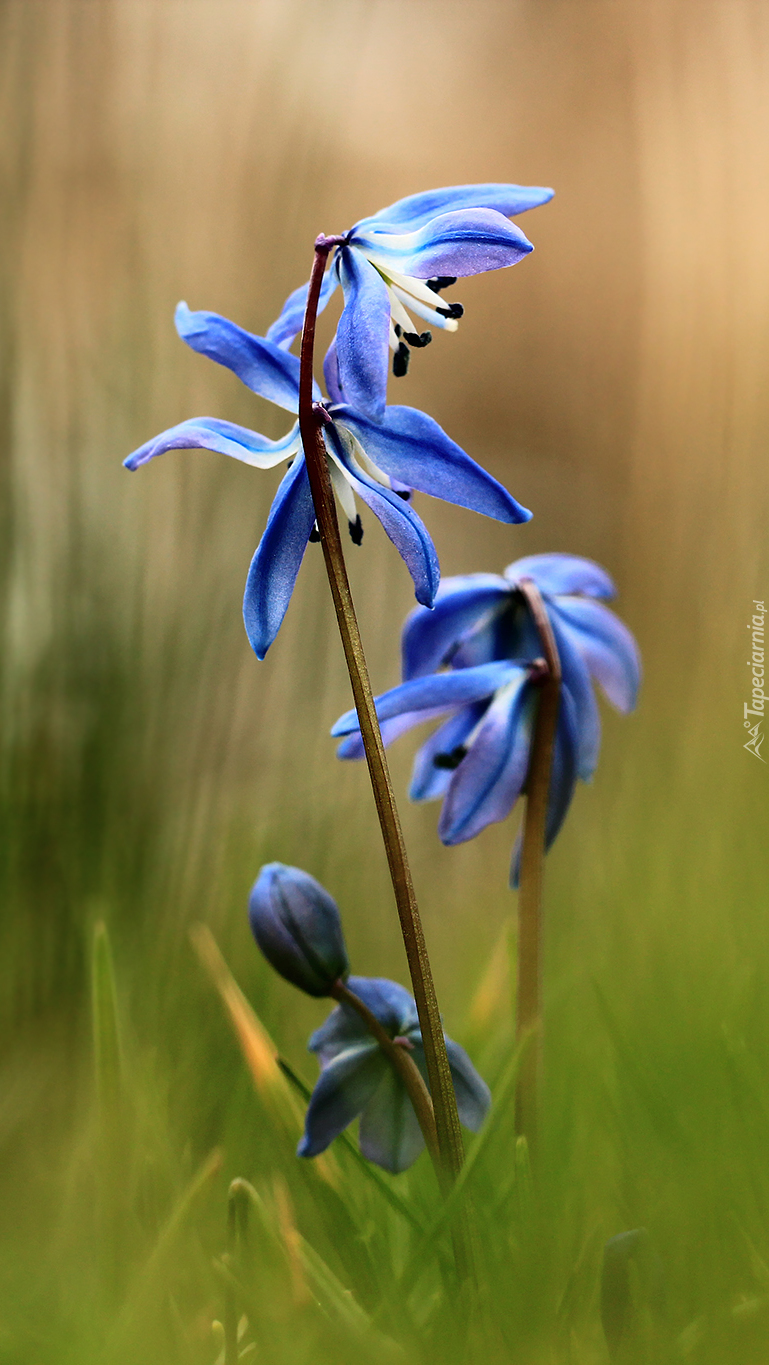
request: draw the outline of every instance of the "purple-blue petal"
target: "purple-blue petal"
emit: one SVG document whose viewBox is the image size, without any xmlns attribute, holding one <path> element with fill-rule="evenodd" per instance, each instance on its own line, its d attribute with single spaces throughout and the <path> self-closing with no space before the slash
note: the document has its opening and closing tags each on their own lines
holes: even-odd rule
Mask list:
<svg viewBox="0 0 769 1365">
<path fill-rule="evenodd" d="M 377 1088 L 361 1114 L 359 1133 L 360 1150 L 366 1158 L 393 1174 L 398 1174 L 409 1168 L 419 1156 L 425 1145 L 419 1122 L 403 1082 L 388 1062 Z"/>
<path fill-rule="evenodd" d="M 467 632 L 476 629 L 487 616 L 496 614 L 510 599 L 511 589 L 502 577 L 490 574 L 474 574 L 442 579 L 432 610 L 419 607 L 411 612 L 404 625 L 402 639 L 402 672 L 404 680 L 433 673 L 450 660 Z"/>
<path fill-rule="evenodd" d="M 341 1053 L 323 1069 L 311 1096 L 305 1120 L 305 1133 L 297 1149 L 297 1155 L 304 1157 L 318 1156 L 363 1111 L 390 1066 L 376 1043 L 372 1040 Z"/>
<path fill-rule="evenodd" d="M 338 356 L 336 341 L 336 337 L 334 337 L 325 355 L 323 365 L 324 379 L 328 396 L 332 403 L 343 403 L 344 401 L 339 373 Z"/>
<path fill-rule="evenodd" d="M 423 801 L 444 797 L 456 769 L 449 763 L 442 764 L 440 760 L 449 757 L 464 744 L 467 738 L 483 715 L 488 702 L 482 701 L 464 707 L 437 729 L 420 748 L 415 757 L 409 794 L 411 801 Z M 423 718 L 426 713 L 415 713 Z"/>
<path fill-rule="evenodd" d="M 488 1086 L 479 1075 L 469 1057 L 461 1046 L 449 1038 L 445 1037 L 447 1053 L 456 1097 L 460 1122 L 472 1132 L 477 1132 L 482 1125 L 491 1104 L 491 1093 Z"/>
<path fill-rule="evenodd" d="M 505 819 L 520 794 L 528 769 L 534 702 L 527 670 L 518 667 L 515 680 L 497 696 L 487 710 L 476 735 L 454 774 L 443 803 L 438 830 L 442 842 L 451 845 L 466 841 L 476 835 L 489 824 Z"/>
<path fill-rule="evenodd" d="M 362 1000 L 392 1037 L 408 1033 L 418 1025 L 418 1017 L 413 997 L 403 986 L 388 979 L 351 976 L 347 982 L 348 988 Z M 319 1056 L 323 1065 L 339 1053 L 372 1037 L 365 1024 L 356 1011 L 348 1005 L 340 1004 L 334 1008 L 324 1023 L 311 1036 L 307 1048 Z"/>
<path fill-rule="evenodd" d="M 413 232 L 438 215 L 462 209 L 482 207 L 494 209 L 508 218 L 548 202 L 555 191 L 544 187 L 489 183 L 445 187 L 417 193 L 401 199 L 360 222 L 353 231 L 359 228 L 372 228 L 382 230 L 393 228 Z"/>
<path fill-rule="evenodd" d="M 184 421 L 158 435 L 137 449 L 123 461 L 126 468 L 136 470 L 153 458 L 172 449 L 204 449 L 228 455 L 245 463 L 259 467 L 265 465 L 264 457 L 276 457 L 276 463 L 283 453 L 295 443 L 296 427 L 292 428 L 286 436 L 275 441 L 234 423 L 209 417 L 199 417 Z"/>
<path fill-rule="evenodd" d="M 355 244 L 382 262 L 385 272 L 388 263 L 401 274 L 421 279 L 444 275 L 460 278 L 513 265 L 534 249 L 521 230 L 503 215 L 493 209 L 473 208 L 446 213 L 432 219 L 416 232 L 397 234 L 356 232 Z"/>
<path fill-rule="evenodd" d="M 351 407 L 343 406 L 334 409 L 334 420 L 351 430 L 371 460 L 387 475 L 419 491 L 510 524 L 530 520 L 531 513 L 517 502 L 501 484 L 466 454 L 441 428 L 432 418 L 416 409 L 394 405 L 386 408 L 381 422 L 371 422 Z"/>
<path fill-rule="evenodd" d="M 315 515 L 304 456 L 299 455 L 283 478 L 272 504 L 266 528 L 251 563 L 246 584 L 243 606 L 244 620 L 249 641 L 259 659 L 263 659 L 278 631 L 286 612 L 294 585 L 315 519 Z"/>
<path fill-rule="evenodd" d="M 505 660 L 493 662 L 476 668 L 436 674 L 429 677 L 410 680 L 388 691 L 376 699 L 376 708 L 380 721 L 409 712 L 447 710 L 482 700 L 525 672 L 520 665 Z M 359 728 L 357 713 L 352 709 L 338 719 L 331 731 L 332 736 L 339 736 L 354 732 Z"/>
<path fill-rule="evenodd" d="M 397 738 L 415 726 L 424 723 L 435 716 L 445 714 L 442 708 L 434 712 L 422 711 L 407 713 L 383 722 L 380 727 L 383 742 L 386 748 Z M 346 736 L 337 747 L 336 753 L 338 758 L 346 760 L 361 760 L 365 754 L 362 737 L 359 731 Z"/>
<path fill-rule="evenodd" d="M 611 611 L 599 603 L 577 597 L 559 596 L 552 603 L 552 614 L 560 621 L 571 640 L 584 659 L 591 674 L 599 682 L 607 697 L 621 712 L 628 713 L 634 709 L 641 676 L 640 656 L 634 637 L 621 620 Z"/>
<path fill-rule="evenodd" d="M 179 335 L 191 348 L 233 371 L 253 392 L 294 413 L 298 412 L 299 373 L 299 359 L 268 340 L 249 333 L 231 321 L 215 313 L 204 311 L 192 312 L 183 301 L 177 306 L 175 320 Z M 314 385 L 315 397 L 320 398 L 320 390 Z"/>
<path fill-rule="evenodd" d="M 503 574 L 508 582 L 515 586 L 523 578 L 531 578 L 543 594 L 568 593 L 580 593 L 591 597 L 610 598 L 615 596 L 615 589 L 612 579 L 600 565 L 586 558 L 558 553 L 548 553 L 524 557 L 508 565 Z"/>
<path fill-rule="evenodd" d="M 297 335 L 302 331 L 307 300 L 309 281 L 292 292 L 287 299 L 279 316 L 266 332 L 266 339 L 282 349 L 289 347 Z M 323 277 L 318 304 L 318 315 L 323 311 L 338 284 L 338 276 L 335 262 L 332 262 Z"/>
<path fill-rule="evenodd" d="M 566 687 L 562 687 L 549 787 L 545 837 L 545 848 L 550 848 L 560 830 L 572 800 L 577 779 L 578 741 L 574 704 Z M 518 887 L 520 870 L 521 836 L 519 832 L 514 846 L 511 864 L 510 884 L 513 889 Z"/>
<path fill-rule="evenodd" d="M 385 284 L 380 274 L 358 251 L 343 247 L 340 254 L 340 274 L 345 301 L 336 334 L 339 381 L 346 400 L 360 412 L 377 422 L 384 416 L 386 397 L 389 350 L 390 306 Z"/>
<path fill-rule="evenodd" d="M 586 782 L 591 779 L 598 761 L 601 738 L 601 722 L 587 664 L 568 629 L 563 626 L 561 618 L 551 600 L 546 604 L 560 659 L 563 684 L 568 691 L 574 705 L 574 718 L 578 745 L 577 769 L 579 778 Z"/>
</svg>

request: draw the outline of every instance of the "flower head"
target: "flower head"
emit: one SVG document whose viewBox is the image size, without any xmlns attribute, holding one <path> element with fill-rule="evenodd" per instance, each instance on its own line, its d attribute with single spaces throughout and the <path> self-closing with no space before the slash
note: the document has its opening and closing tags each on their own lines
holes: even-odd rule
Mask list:
<svg viewBox="0 0 769 1365">
<path fill-rule="evenodd" d="M 416 755 L 410 791 L 412 800 L 443 799 L 438 835 L 446 845 L 471 839 L 490 823 L 505 819 L 521 793 L 527 776 L 538 688 L 542 678 L 541 645 L 519 585 L 524 578 L 533 579 L 542 594 L 561 658 L 562 684 L 550 785 L 545 844 L 550 847 L 564 820 L 578 777 L 587 781 L 595 769 L 600 743 L 600 720 L 591 682 L 597 680 L 610 700 L 623 712 L 634 708 L 641 666 L 633 636 L 611 611 L 595 599 L 615 593 L 610 577 L 597 565 L 578 557 L 554 554 L 527 557 L 509 566 L 504 575 L 474 574 L 442 581 L 432 612 L 417 610 L 408 618 L 403 631 L 403 683 L 376 699 L 385 744 L 424 720 L 444 719 Z M 356 714 L 350 711 L 336 722 L 331 734 L 345 737 L 337 752 L 341 758 L 360 758 L 362 746 Z M 513 859 L 513 882 L 517 881 L 517 848 Z"/>
<path fill-rule="evenodd" d="M 310 1039 L 308 1046 L 317 1056 L 322 1070 L 308 1106 L 304 1135 L 298 1147 L 298 1156 L 311 1157 L 320 1154 L 354 1119 L 360 1116 L 359 1143 L 364 1156 L 394 1174 L 405 1170 L 418 1158 L 425 1141 L 403 1082 L 369 1032 L 360 1016 L 348 1005 L 340 1003 Z M 388 979 L 350 977 L 347 987 L 363 1001 L 392 1039 L 408 1049 L 427 1083 L 427 1073 L 415 1002 L 407 990 Z M 462 1048 L 447 1037 L 446 1044 L 461 1122 L 473 1132 L 480 1128 L 490 1103 L 490 1092 Z"/>
<path fill-rule="evenodd" d="M 431 340 L 431 330 L 420 330 L 413 317 L 433 328 L 454 331 L 463 312 L 461 304 L 444 302 L 441 291 L 464 277 L 515 264 L 534 248 L 509 218 L 548 201 L 554 192 L 546 188 L 499 184 L 452 186 L 412 195 L 353 225 L 337 249 L 323 282 L 319 308 L 323 308 L 340 282 L 346 299 L 336 335 L 338 385 L 346 400 L 374 421 L 381 421 L 385 412 L 388 358 L 392 351 L 394 375 L 406 374 L 411 347 L 421 348 Z M 306 284 L 292 293 L 266 336 L 280 347 L 289 347 L 301 328 L 307 294 Z"/>
<path fill-rule="evenodd" d="M 411 572 L 418 602 L 431 606 L 439 583 L 439 564 L 430 536 L 408 501 L 412 488 L 510 523 L 527 520 L 531 514 L 445 434 L 436 422 L 413 407 L 388 407 L 378 424 L 339 397 L 332 361 L 327 358 L 326 378 L 331 400 L 323 433 L 332 485 L 357 544 L 363 535 L 356 497 L 374 512 Z M 289 463 L 272 505 L 265 530 L 250 567 L 242 606 L 249 640 L 258 657 L 263 659 L 283 620 L 307 544 L 314 536 L 315 515 L 298 422 L 277 442 L 236 424 L 209 417 L 188 419 L 144 444 L 123 462 L 132 471 L 170 449 L 202 448 L 223 453 L 262 470 Z M 299 359 L 269 340 L 251 334 L 216 313 L 190 311 L 182 302 L 176 312 L 176 326 L 182 338 L 195 350 L 232 370 L 252 391 L 294 414 L 298 411 Z M 315 399 L 322 398 L 316 384 Z"/>
<path fill-rule="evenodd" d="M 316 879 L 302 870 L 279 863 L 270 863 L 262 868 L 250 894 L 249 905 L 249 921 L 256 941 L 264 955 L 277 972 L 300 989 L 313 996 L 328 996 L 335 983 L 349 974 L 349 964 L 338 907 L 330 895 Z"/>
</svg>

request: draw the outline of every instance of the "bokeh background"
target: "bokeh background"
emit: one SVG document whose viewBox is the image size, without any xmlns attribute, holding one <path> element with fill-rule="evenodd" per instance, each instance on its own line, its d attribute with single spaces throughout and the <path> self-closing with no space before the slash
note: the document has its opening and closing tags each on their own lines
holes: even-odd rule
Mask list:
<svg viewBox="0 0 769 1365">
<path fill-rule="evenodd" d="M 189 945 L 190 925 L 209 923 L 238 979 L 287 1053 L 310 1076 L 302 1047 L 320 1009 L 268 975 L 247 935 L 244 901 L 263 860 L 299 863 L 321 879 L 341 902 L 356 970 L 404 979 L 405 967 L 364 769 L 337 763 L 327 729 L 350 701 L 319 551 L 309 550 L 284 627 L 264 664 L 250 654 L 239 613 L 244 579 L 278 479 L 201 452 L 172 454 L 134 476 L 120 467 L 127 452 L 184 417 L 206 412 L 280 435 L 283 418 L 177 339 L 171 319 L 179 297 L 263 333 L 309 268 L 313 240 L 422 187 L 493 179 L 555 186 L 554 202 L 520 219 L 537 250 L 515 270 L 467 281 L 461 330 L 416 355 L 396 399 L 425 409 L 536 513 L 529 526 L 509 529 L 422 498 L 444 573 L 496 570 L 523 554 L 556 549 L 591 556 L 610 569 L 646 665 L 639 711 L 626 721 L 606 709 L 602 759 L 548 861 L 547 966 L 549 1131 L 606 1236 L 639 1222 L 657 1228 L 692 1316 L 721 1259 L 725 1299 L 748 1272 L 737 1206 L 755 1244 L 767 1244 L 767 1182 L 755 1174 L 769 1129 L 758 1101 L 746 1119 L 723 1039 L 762 1075 L 769 1060 L 769 898 L 767 894 L 768 769 L 743 749 L 747 626 L 753 599 L 769 597 L 767 450 L 769 435 L 769 6 L 756 0 L 474 0 L 5 0 L 0 7 L 1 688 L 0 1191 L 5 1208 L 0 1237 L 0 1359 L 89 1359 L 81 1332 L 90 1252 L 76 1210 L 91 1085 L 88 966 L 91 926 L 104 918 L 111 936 L 129 1048 L 150 1089 L 165 1163 L 153 1197 L 162 1208 L 176 1172 L 220 1144 L 227 1178 L 257 1161 L 259 1111 L 223 1013 Z M 454 1036 L 471 1036 L 479 984 L 505 974 L 498 946 L 515 904 L 506 884 L 513 821 L 456 850 L 437 843 L 435 806 L 408 807 L 403 818 L 444 1014 Z M 376 689 L 397 681 L 399 626 L 414 601 L 407 572 L 376 523 L 364 516 L 365 542 L 347 556 Z M 391 754 L 396 787 L 404 794 L 414 745 L 404 740 Z M 693 1186 L 673 1235 L 670 1190 Z"/>
</svg>

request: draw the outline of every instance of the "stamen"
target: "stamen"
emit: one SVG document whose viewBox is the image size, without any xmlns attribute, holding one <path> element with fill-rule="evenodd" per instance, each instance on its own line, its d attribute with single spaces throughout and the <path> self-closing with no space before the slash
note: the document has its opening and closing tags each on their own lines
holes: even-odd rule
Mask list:
<svg viewBox="0 0 769 1365">
<path fill-rule="evenodd" d="M 452 303 L 444 307 L 439 307 L 436 311 L 445 317 L 453 319 L 458 319 L 462 317 L 464 312 L 463 304 L 458 303 Z"/>
<path fill-rule="evenodd" d="M 436 755 L 433 760 L 433 764 L 437 768 L 445 770 L 456 770 L 468 752 L 465 745 L 460 745 L 446 753 L 440 753 Z"/>
<path fill-rule="evenodd" d="M 405 489 L 394 489 L 393 491 L 402 499 L 408 502 L 411 498 L 413 490 Z"/>
<path fill-rule="evenodd" d="M 432 334 L 429 330 L 419 334 L 412 332 L 404 332 L 403 335 L 405 341 L 409 343 L 412 347 L 419 349 L 424 347 L 430 343 L 432 339 Z"/>
<path fill-rule="evenodd" d="M 309 536 L 309 543 L 319 543 L 321 538 L 319 530 L 316 522 L 313 526 Z"/>
<path fill-rule="evenodd" d="M 395 334 L 397 338 L 400 338 L 402 334 L 402 329 L 399 323 L 395 323 L 394 328 Z"/>
<path fill-rule="evenodd" d="M 410 352 L 408 346 L 402 341 L 400 341 L 398 348 L 393 357 L 393 375 L 396 377 L 402 377 L 406 375 L 408 371 L 410 356 Z"/>
<path fill-rule="evenodd" d="M 295 457 L 291 457 L 287 462 L 287 469 L 291 468 L 294 462 Z"/>
<path fill-rule="evenodd" d="M 362 542 L 364 532 L 360 516 L 359 514 L 354 522 L 349 522 L 348 524 L 350 537 L 353 543 L 358 547 Z"/>
<path fill-rule="evenodd" d="M 427 287 L 437 294 L 443 289 L 451 286 L 456 283 L 457 277 L 439 276 L 426 280 Z"/>
</svg>

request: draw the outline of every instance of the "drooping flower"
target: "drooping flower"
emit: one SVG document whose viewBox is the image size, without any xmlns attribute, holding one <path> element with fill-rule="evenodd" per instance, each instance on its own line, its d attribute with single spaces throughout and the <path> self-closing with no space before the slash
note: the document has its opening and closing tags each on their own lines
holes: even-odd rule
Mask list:
<svg viewBox="0 0 769 1365">
<path fill-rule="evenodd" d="M 418 602 L 431 605 L 439 583 L 439 564 L 429 533 L 408 502 L 413 488 L 511 524 L 528 520 L 531 514 L 445 434 L 429 416 L 411 407 L 393 406 L 386 409 L 381 423 L 375 423 L 338 397 L 331 360 L 326 366 L 329 423 L 322 428 L 332 484 L 356 544 L 363 536 L 355 499 L 359 497 L 377 516 L 410 570 Z M 167 450 L 197 448 L 217 451 L 264 470 L 290 462 L 271 507 L 267 526 L 249 568 L 243 607 L 247 636 L 258 657 L 263 659 L 283 620 L 306 547 L 316 534 L 314 509 L 297 420 L 283 439 L 273 440 L 236 424 L 205 416 L 184 421 L 142 445 L 123 462 L 133 471 Z M 208 312 L 192 312 L 182 302 L 175 311 L 178 334 L 194 349 L 232 370 L 252 391 L 294 414 L 298 411 L 299 359 L 268 340 L 251 334 L 221 316 Z M 315 384 L 314 398 L 322 399 Z"/>
<path fill-rule="evenodd" d="M 339 282 L 343 288 L 345 304 L 337 330 L 336 346 L 340 391 L 359 411 L 379 422 L 385 413 L 388 357 L 392 351 L 395 376 L 406 374 L 411 347 L 424 347 L 431 339 L 431 331 L 419 331 L 411 315 L 439 329 L 453 331 L 464 310 L 459 303 L 443 303 L 440 292 L 461 278 L 515 264 L 534 248 L 509 218 L 548 201 L 554 192 L 547 188 L 500 184 L 483 184 L 449 187 L 412 195 L 353 225 L 335 251 L 323 281 L 318 310 L 323 310 Z M 289 347 L 301 329 L 307 296 L 307 284 L 290 294 L 277 321 L 268 329 L 267 337 L 281 347 Z"/>
<path fill-rule="evenodd" d="M 312 1157 L 320 1154 L 354 1119 L 360 1116 L 359 1141 L 363 1155 L 393 1174 L 406 1170 L 421 1153 L 425 1141 L 403 1082 L 352 1007 L 340 1003 L 310 1039 L 308 1048 L 316 1054 L 322 1070 L 308 1106 L 304 1135 L 298 1147 L 298 1156 Z M 428 1084 L 425 1058 L 415 1003 L 406 989 L 388 979 L 349 977 L 348 988 L 361 999 L 393 1040 L 406 1047 Z M 461 1122 L 473 1132 L 479 1129 L 490 1105 L 490 1092 L 462 1048 L 446 1036 L 446 1046 Z"/>
<path fill-rule="evenodd" d="M 533 580 L 541 592 L 559 650 L 562 672 L 561 700 L 555 740 L 545 841 L 549 848 L 565 819 L 577 777 L 587 782 L 595 769 L 600 745 L 600 720 L 592 686 L 594 678 L 617 708 L 626 713 L 634 707 L 640 678 L 640 663 L 636 643 L 624 624 L 598 599 L 615 595 L 611 578 L 596 564 L 574 556 L 555 554 L 526 557 L 509 566 L 503 576 L 479 573 L 443 580 L 432 611 L 415 610 L 405 622 L 402 645 L 404 682 L 376 700 L 385 743 L 424 720 L 447 717 L 416 754 L 410 793 L 412 800 L 443 799 L 438 836 L 449 845 L 472 838 L 489 824 L 506 818 L 523 789 L 528 769 L 543 648 L 519 585 L 525 578 Z M 333 735 L 345 736 L 338 750 L 340 758 L 360 758 L 362 745 L 355 712 L 349 712 L 333 726 Z M 516 846 L 511 877 L 517 881 L 518 850 Z"/>
<path fill-rule="evenodd" d="M 249 896 L 249 921 L 257 944 L 274 969 L 288 981 L 312 996 L 328 996 L 337 980 L 346 980 L 349 973 L 349 965 L 339 911 L 335 901 L 319 882 L 303 870 L 278 863 L 263 866 Z"/>
</svg>

